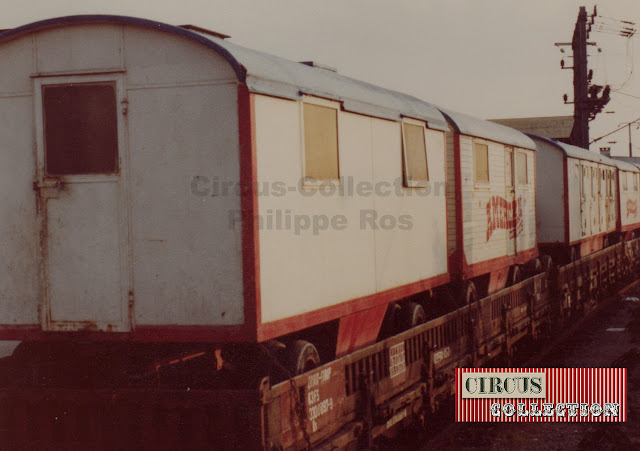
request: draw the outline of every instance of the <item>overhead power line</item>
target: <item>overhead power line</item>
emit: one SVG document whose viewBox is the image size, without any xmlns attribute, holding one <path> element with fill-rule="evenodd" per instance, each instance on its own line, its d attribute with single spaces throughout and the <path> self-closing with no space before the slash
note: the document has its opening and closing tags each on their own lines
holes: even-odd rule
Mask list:
<svg viewBox="0 0 640 451">
<path fill-rule="evenodd" d="M 640 121 L 640 117 L 638 117 L 638 118 L 632 121 L 631 121 L 623 126 L 616 129 L 591 141 L 590 144 L 592 144 L 598 141 L 603 138 L 615 133 L 627 127 L 628 125 L 629 124 L 635 122 Z"/>
<path fill-rule="evenodd" d="M 616 94 L 618 94 L 630 97 L 637 99 L 640 99 L 640 96 L 638 96 L 613 89 L 612 91 Z"/>
</svg>

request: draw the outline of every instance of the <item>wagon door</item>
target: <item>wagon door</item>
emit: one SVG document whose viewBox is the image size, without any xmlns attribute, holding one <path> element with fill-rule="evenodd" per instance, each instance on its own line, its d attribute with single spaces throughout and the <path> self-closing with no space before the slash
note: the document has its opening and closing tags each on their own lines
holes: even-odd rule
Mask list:
<svg viewBox="0 0 640 451">
<path fill-rule="evenodd" d="M 85 330 L 124 331 L 128 329 L 128 219 L 126 214 L 123 175 L 124 155 L 124 119 L 120 110 L 123 99 L 122 77 L 76 76 L 35 79 L 35 87 L 38 168 L 35 187 L 39 201 L 42 227 L 41 238 L 42 253 L 41 274 L 43 280 L 41 321 L 44 330 L 66 331 Z"/>
<path fill-rule="evenodd" d="M 590 196 L 589 183 L 590 180 L 589 175 L 589 169 L 585 164 L 580 164 L 581 171 L 580 192 L 580 204 L 582 237 L 589 234 L 590 227 L 589 212 L 589 206 L 588 201 Z"/>
<path fill-rule="evenodd" d="M 594 186 L 594 209 L 594 234 L 600 233 L 602 228 L 601 223 L 601 213 L 602 209 L 601 200 L 601 168 L 597 166 L 594 170 L 594 178 L 593 182 Z"/>
<path fill-rule="evenodd" d="M 515 231 L 514 227 L 515 209 L 515 191 L 514 152 L 512 147 L 505 147 L 505 198 L 510 209 L 507 215 L 509 219 L 510 223 L 507 229 L 506 238 L 505 236 L 506 242 L 507 255 L 514 255 L 516 251 Z"/>
<path fill-rule="evenodd" d="M 612 214 L 611 210 L 612 204 L 612 191 L 611 172 L 608 168 L 604 171 L 605 183 L 605 196 L 604 203 L 605 219 L 605 228 L 607 231 L 611 229 L 611 222 Z"/>
<path fill-rule="evenodd" d="M 606 177 L 606 167 L 604 168 L 600 168 L 598 172 L 599 186 L 598 196 L 599 202 L 599 210 L 600 232 L 605 232 L 607 229 L 607 210 L 606 206 L 607 200 L 607 189 L 605 177 Z"/>
</svg>

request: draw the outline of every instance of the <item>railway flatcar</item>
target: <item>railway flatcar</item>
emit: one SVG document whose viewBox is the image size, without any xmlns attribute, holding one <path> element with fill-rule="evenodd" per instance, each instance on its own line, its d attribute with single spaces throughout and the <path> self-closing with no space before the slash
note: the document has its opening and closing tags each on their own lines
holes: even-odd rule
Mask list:
<svg viewBox="0 0 640 451">
<path fill-rule="evenodd" d="M 538 242 L 541 252 L 547 253 L 560 261 L 574 261 L 604 248 L 610 243 L 617 241 L 618 210 L 617 163 L 613 160 L 596 153 L 574 146 L 534 135 L 528 135 L 535 141 L 537 148 L 536 158 L 537 171 L 540 175 L 536 185 L 537 192 L 536 196 L 538 211 Z M 625 181 L 627 172 L 635 173 L 628 168 L 623 171 Z M 627 190 L 623 190 L 626 196 L 628 196 Z"/>
<path fill-rule="evenodd" d="M 477 289 L 477 296 L 491 293 L 521 280 L 521 265 L 540 266 L 536 261 L 538 256 L 535 221 L 536 208 L 535 199 L 536 168 L 535 163 L 535 146 L 532 140 L 519 131 L 460 113 L 442 110 L 449 123 L 450 129 L 447 140 L 449 240 L 448 246 L 451 276 L 455 280 L 471 281 L 472 285 L 466 294 L 473 296 L 473 291 Z"/>
<path fill-rule="evenodd" d="M 0 294 L 0 338 L 14 340 L 91 340 L 95 342 L 260 343 L 284 337 L 293 373 L 320 360 L 312 341 L 326 343 L 330 356 L 343 354 L 376 341 L 388 304 L 448 283 L 445 177 L 445 118 L 434 106 L 414 98 L 348 78 L 326 68 L 289 61 L 232 44 L 219 34 L 194 27 L 176 27 L 146 20 L 114 16 L 77 16 L 42 21 L 0 34 L 0 59 L 6 63 L 0 82 L 0 182 L 6 195 L 0 202 Z M 399 316 L 422 321 L 424 313 L 416 302 L 398 303 Z"/>
</svg>

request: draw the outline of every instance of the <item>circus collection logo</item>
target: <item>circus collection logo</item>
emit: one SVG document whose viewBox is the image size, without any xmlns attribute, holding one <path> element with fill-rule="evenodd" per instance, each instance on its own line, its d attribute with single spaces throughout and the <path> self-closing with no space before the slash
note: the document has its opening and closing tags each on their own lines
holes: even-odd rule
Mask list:
<svg viewBox="0 0 640 451">
<path fill-rule="evenodd" d="M 490 198 L 486 205 L 487 217 L 487 242 L 495 230 L 502 229 L 509 231 L 509 238 L 513 239 L 522 233 L 524 227 L 523 222 L 523 207 L 525 202 L 520 195 L 514 202 L 510 202 L 500 196 L 495 195 Z"/>
<path fill-rule="evenodd" d="M 456 421 L 461 422 L 627 422 L 627 368 L 457 368 L 455 377 Z"/>
<path fill-rule="evenodd" d="M 637 202 L 634 200 L 628 199 L 626 204 L 627 212 L 627 217 L 631 216 L 636 217 L 637 217 Z"/>
</svg>

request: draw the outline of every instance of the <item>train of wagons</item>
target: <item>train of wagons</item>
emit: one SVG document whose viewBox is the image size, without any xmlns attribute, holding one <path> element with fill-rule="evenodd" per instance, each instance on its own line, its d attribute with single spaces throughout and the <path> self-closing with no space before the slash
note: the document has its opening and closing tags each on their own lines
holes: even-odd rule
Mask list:
<svg viewBox="0 0 640 451">
<path fill-rule="evenodd" d="M 640 169 L 634 165 L 432 105 L 413 97 L 343 76 L 333 69 L 313 62 L 294 62 L 230 43 L 227 36 L 194 26 L 176 26 L 130 17 L 94 15 L 51 19 L 4 31 L 0 40 L 0 158 L 0 339 L 22 341 L 14 354 L 38 379 L 95 381 L 106 374 L 135 377 L 166 362 L 183 361 L 184 356 L 212 355 L 213 372 L 260 372 L 267 353 L 274 368 L 295 376 L 499 291 L 560 264 L 574 262 L 635 236 L 640 228 Z"/>
</svg>

